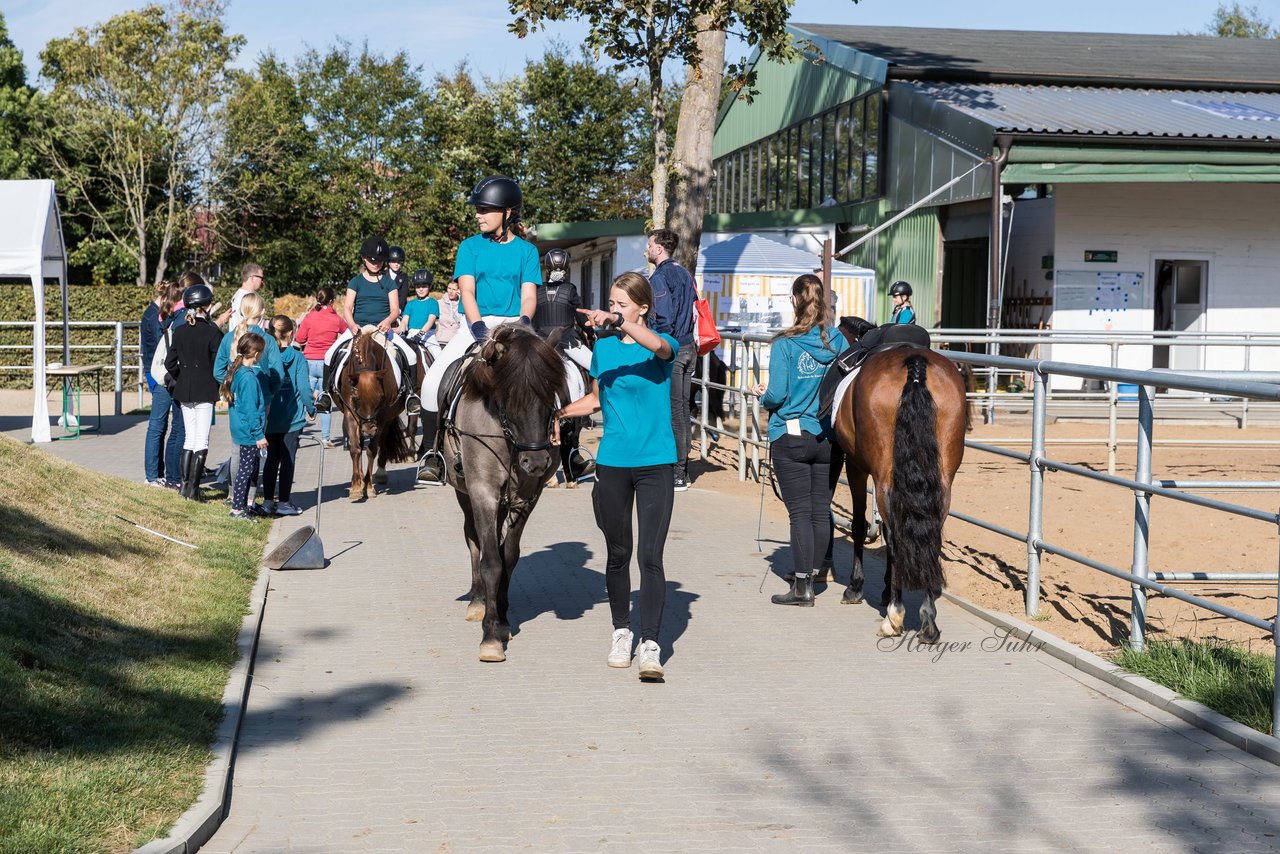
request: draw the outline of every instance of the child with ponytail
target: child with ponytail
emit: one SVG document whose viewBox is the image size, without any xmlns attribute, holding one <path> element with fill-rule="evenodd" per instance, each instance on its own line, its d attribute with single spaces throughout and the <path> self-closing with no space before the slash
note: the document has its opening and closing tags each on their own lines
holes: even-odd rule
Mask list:
<svg viewBox="0 0 1280 854">
<path fill-rule="evenodd" d="M 282 313 L 271 319 L 270 329 L 274 338 L 267 346 L 279 348 L 285 371 L 285 379 L 273 398 L 268 409 L 266 425 L 267 453 L 262 477 L 263 511 L 268 515 L 298 515 L 301 511 L 290 500 L 299 440 L 304 424 L 315 420 L 315 404 L 309 387 L 307 362 L 302 353 L 292 346 L 295 328 L 293 320 Z"/>
<path fill-rule="evenodd" d="M 231 438 L 237 447 L 232 459 L 238 462 L 231 493 L 232 506 L 230 517 L 255 521 L 248 511 L 247 502 L 250 479 L 256 475 L 260 449 L 265 449 L 268 443 L 265 434 L 267 407 L 262 383 L 255 368 L 266 349 L 264 338 L 256 333 L 248 332 L 239 337 L 236 347 L 237 356 L 230 366 L 221 387 L 222 396 L 228 401 Z"/>
</svg>

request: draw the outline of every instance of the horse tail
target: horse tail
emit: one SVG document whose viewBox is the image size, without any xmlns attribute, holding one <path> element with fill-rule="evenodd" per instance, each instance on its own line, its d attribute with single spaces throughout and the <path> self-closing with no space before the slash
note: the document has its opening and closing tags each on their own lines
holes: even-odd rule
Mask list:
<svg viewBox="0 0 1280 854">
<path fill-rule="evenodd" d="M 927 361 L 922 355 L 912 355 L 905 360 L 906 378 L 900 399 L 894 429 L 892 481 L 888 493 L 887 532 L 895 573 L 901 580 L 902 590 L 939 590 L 944 584 L 940 557 L 942 544 L 943 506 L 939 448 L 936 436 L 936 406 L 927 384 Z"/>
</svg>

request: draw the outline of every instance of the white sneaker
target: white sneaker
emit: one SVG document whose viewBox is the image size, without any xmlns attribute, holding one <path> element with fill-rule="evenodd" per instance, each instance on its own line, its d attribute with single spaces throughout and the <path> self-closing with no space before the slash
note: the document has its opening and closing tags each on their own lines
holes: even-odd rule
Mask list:
<svg viewBox="0 0 1280 854">
<path fill-rule="evenodd" d="M 631 630 L 625 629 L 617 629 L 613 632 L 610 651 L 607 661 L 608 666 L 618 668 L 626 668 L 630 666 L 632 657 L 632 648 L 633 636 Z"/>
<path fill-rule="evenodd" d="M 639 646 L 637 656 L 639 664 L 639 678 L 644 679 L 661 679 L 664 674 L 660 660 L 661 648 L 654 640 L 644 640 Z"/>
<path fill-rule="evenodd" d="M 275 514 L 282 516 L 296 516 L 301 514 L 301 509 L 289 501 L 284 501 L 275 506 Z"/>
</svg>

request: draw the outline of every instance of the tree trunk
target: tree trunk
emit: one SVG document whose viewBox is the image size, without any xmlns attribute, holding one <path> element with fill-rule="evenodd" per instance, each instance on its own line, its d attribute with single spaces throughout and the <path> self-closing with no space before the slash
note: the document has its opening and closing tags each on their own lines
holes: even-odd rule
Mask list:
<svg viewBox="0 0 1280 854">
<path fill-rule="evenodd" d="M 698 20 L 701 61 L 697 67 L 688 69 L 672 155 L 669 224 L 680 240 L 673 259 L 690 271 L 696 270 L 702 228 L 713 171 L 713 137 L 723 79 L 726 34 L 724 30 L 709 30 L 710 18 L 702 15 Z"/>
<path fill-rule="evenodd" d="M 650 105 L 654 135 L 654 163 L 652 175 L 652 228 L 665 228 L 667 216 L 667 186 L 669 178 L 668 164 L 669 156 L 666 109 L 660 63 L 650 63 Z"/>
</svg>

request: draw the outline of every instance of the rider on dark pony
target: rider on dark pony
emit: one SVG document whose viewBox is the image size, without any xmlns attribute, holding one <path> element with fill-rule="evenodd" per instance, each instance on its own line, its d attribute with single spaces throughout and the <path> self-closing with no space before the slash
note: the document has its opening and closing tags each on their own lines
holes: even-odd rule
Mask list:
<svg viewBox="0 0 1280 854">
<path fill-rule="evenodd" d="M 483 342 L 488 336 L 490 328 L 502 323 L 515 322 L 531 325 L 537 302 L 537 289 L 543 284 L 537 249 L 522 238 L 524 230 L 520 222 L 523 198 L 519 184 L 506 176 L 492 176 L 480 181 L 466 201 L 475 208 L 480 233 L 467 238 L 458 246 L 454 274 L 459 284 L 465 320 L 427 372 L 423 385 L 423 405 L 424 438 L 430 438 L 418 471 L 418 480 L 441 485 L 444 477 L 443 459 L 439 452 L 439 388 L 447 368 L 464 356 L 474 342 Z"/>
<path fill-rule="evenodd" d="M 538 292 L 535 322 L 537 332 L 545 338 L 557 329 L 562 330 L 559 347 L 564 357 L 585 370 L 590 370 L 592 352 L 584 342 L 591 340 L 592 332 L 578 310 L 581 306 L 577 287 L 568 277 L 570 256 L 567 250 L 557 248 L 549 251 L 544 257 L 548 270 L 546 283 Z M 578 419 L 573 419 L 561 427 L 561 456 L 567 479 L 572 482 L 593 472 L 596 463 L 581 452 L 578 446 Z M 570 397 L 575 399 L 585 394 L 585 380 L 581 380 L 581 374 L 569 365 L 571 376 L 576 373 L 583 387 L 570 392 Z"/>
<path fill-rule="evenodd" d="M 368 237 L 361 246 L 361 269 L 348 284 L 344 303 L 340 313 L 347 322 L 348 329 L 334 343 L 325 355 L 322 391 L 316 402 L 316 410 L 327 413 L 332 407 L 333 372 L 338 352 L 348 346 L 348 342 L 370 327 L 376 327 L 394 347 L 400 358 L 400 393 L 404 397 L 406 414 L 416 414 L 421 406 L 413 386 L 411 368 L 416 365 L 417 355 L 405 341 L 394 335 L 393 328 L 401 311 L 396 281 L 384 272 L 388 252 L 385 242 L 380 237 Z"/>
</svg>

